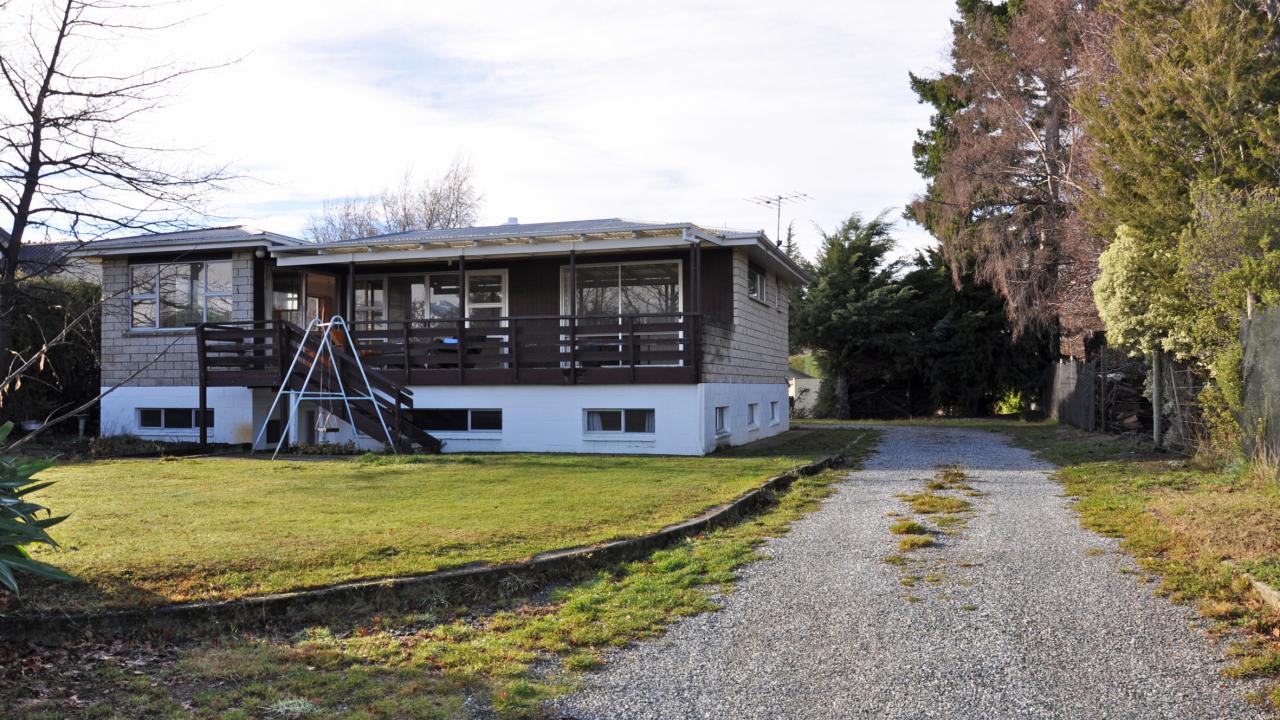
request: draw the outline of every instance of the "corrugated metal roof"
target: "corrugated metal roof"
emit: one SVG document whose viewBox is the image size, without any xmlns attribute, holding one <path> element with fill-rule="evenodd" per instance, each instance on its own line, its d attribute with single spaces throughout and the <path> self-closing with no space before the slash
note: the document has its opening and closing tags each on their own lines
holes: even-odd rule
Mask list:
<svg viewBox="0 0 1280 720">
<path fill-rule="evenodd" d="M 512 223 L 488 226 L 412 231 L 345 240 L 306 246 L 314 248 L 330 248 L 384 244 L 424 244 L 520 237 L 540 237 L 565 235 L 637 232 L 651 232 L 659 230 L 674 230 L 686 227 L 698 227 L 690 223 L 667 223 L 631 220 L 619 218 L 531 223 Z"/>
<path fill-rule="evenodd" d="M 197 243 L 215 244 L 261 240 L 275 246 L 303 245 L 308 244 L 299 239 L 264 231 L 248 226 L 239 225 L 204 228 L 97 240 L 85 244 L 84 249 L 89 255 L 95 250 L 108 250 L 128 248 Z"/>
</svg>

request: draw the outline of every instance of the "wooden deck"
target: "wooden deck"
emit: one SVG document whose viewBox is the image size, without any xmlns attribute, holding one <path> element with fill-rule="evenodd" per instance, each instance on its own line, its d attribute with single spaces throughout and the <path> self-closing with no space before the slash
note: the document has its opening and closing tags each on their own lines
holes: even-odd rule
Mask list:
<svg viewBox="0 0 1280 720">
<path fill-rule="evenodd" d="M 421 320 L 378 323 L 352 323 L 352 333 L 366 368 L 389 382 L 403 386 L 473 385 L 674 384 L 699 382 L 701 317 L 694 313 L 579 317 L 555 315 L 447 320 Z M 196 334 L 202 376 L 205 386 L 279 387 L 303 333 L 301 327 L 280 321 L 203 324 Z"/>
</svg>

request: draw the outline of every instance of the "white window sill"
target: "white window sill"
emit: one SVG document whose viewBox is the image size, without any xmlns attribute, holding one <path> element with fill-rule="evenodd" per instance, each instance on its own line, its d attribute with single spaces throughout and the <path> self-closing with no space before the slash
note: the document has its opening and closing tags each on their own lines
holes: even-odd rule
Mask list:
<svg viewBox="0 0 1280 720">
<path fill-rule="evenodd" d="M 125 332 L 126 336 L 134 335 L 139 336 L 170 335 L 175 335 L 194 334 L 196 329 L 192 327 L 176 328 L 134 328 L 130 327 Z"/>
<path fill-rule="evenodd" d="M 502 435 L 500 431 L 426 431 L 434 437 L 443 440 L 457 440 L 498 441 L 502 440 Z"/>
<path fill-rule="evenodd" d="M 589 432 L 584 434 L 584 440 L 590 442 L 637 442 L 652 443 L 656 442 L 656 434 L 650 433 L 627 433 L 623 432 L 605 433 L 593 433 Z"/>
<path fill-rule="evenodd" d="M 755 296 L 749 295 L 747 297 L 752 300 L 766 307 L 773 307 L 765 300 Z"/>
<path fill-rule="evenodd" d="M 731 435 L 731 431 L 725 429 L 723 430 L 716 430 L 715 435 L 717 438 L 728 437 Z"/>
</svg>

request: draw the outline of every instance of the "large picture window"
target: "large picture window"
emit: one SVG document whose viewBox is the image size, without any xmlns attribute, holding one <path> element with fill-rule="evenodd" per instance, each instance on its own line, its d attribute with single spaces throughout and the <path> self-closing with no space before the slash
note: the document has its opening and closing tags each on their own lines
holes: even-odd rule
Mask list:
<svg viewBox="0 0 1280 720">
<path fill-rule="evenodd" d="M 131 326 L 135 328 L 174 328 L 189 327 L 204 322 L 227 322 L 233 319 L 233 277 L 231 261 L 217 261 L 134 265 L 130 267 L 130 284 Z"/>
<path fill-rule="evenodd" d="M 681 312 L 680 261 L 662 261 L 654 262 L 579 266 L 576 270 L 576 289 L 569 289 L 570 268 L 562 267 L 562 310 L 567 313 L 569 309 L 569 292 L 576 292 L 576 312 L 580 316 L 657 315 L 673 315 Z"/>
<path fill-rule="evenodd" d="M 356 280 L 356 320 L 381 329 L 384 320 L 395 321 L 437 319 L 455 319 L 459 317 L 461 299 L 456 271 L 419 275 L 360 276 Z M 506 314 L 506 292 L 507 276 L 505 270 L 477 270 L 466 272 L 467 296 L 466 316 L 476 318 L 501 317 Z"/>
</svg>

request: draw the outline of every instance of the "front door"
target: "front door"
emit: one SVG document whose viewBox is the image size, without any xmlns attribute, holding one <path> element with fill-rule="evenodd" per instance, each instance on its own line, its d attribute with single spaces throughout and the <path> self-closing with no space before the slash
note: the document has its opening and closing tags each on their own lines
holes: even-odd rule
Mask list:
<svg viewBox="0 0 1280 720">
<path fill-rule="evenodd" d="M 336 276 L 324 273 L 314 272 L 304 272 L 305 316 L 303 320 L 304 325 L 314 319 L 318 319 L 322 322 L 326 322 L 334 315 L 339 313 L 339 306 L 338 280 Z"/>
</svg>

